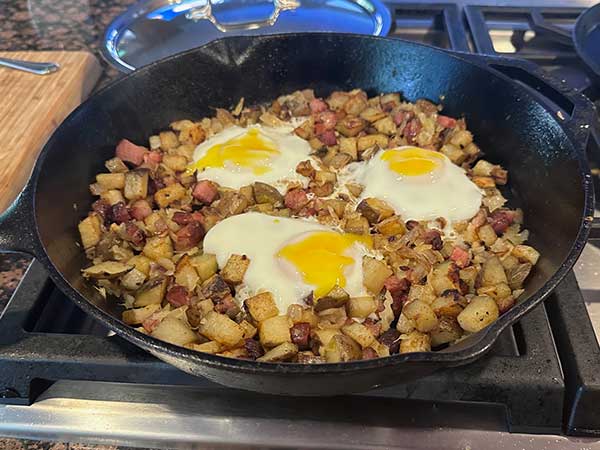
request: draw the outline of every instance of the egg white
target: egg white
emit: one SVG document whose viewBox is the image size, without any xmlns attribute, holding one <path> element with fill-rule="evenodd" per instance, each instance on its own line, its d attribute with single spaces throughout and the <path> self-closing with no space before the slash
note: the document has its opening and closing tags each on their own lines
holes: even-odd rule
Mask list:
<svg viewBox="0 0 600 450">
<path fill-rule="evenodd" d="M 216 255 L 218 266 L 222 268 L 232 254 L 244 254 L 250 259 L 250 263 L 236 297 L 240 300 L 263 291 L 270 291 L 275 298 L 280 313 L 284 314 L 292 303 L 302 304 L 304 298 L 311 294 L 315 287 L 305 283 L 293 264 L 276 255 L 286 245 L 297 242 L 312 232 L 334 231 L 316 222 L 300 219 L 282 218 L 254 212 L 250 212 L 232 216 L 220 222 L 210 229 L 204 239 L 204 252 Z M 352 296 L 367 295 L 363 283 L 362 257 L 370 252 L 361 244 L 354 244 L 343 254 L 354 259 L 355 263 L 348 266 L 344 272 L 346 279 L 345 290 Z"/>
<path fill-rule="evenodd" d="M 194 152 L 194 163 L 206 155 L 207 151 L 212 147 L 243 135 L 251 129 L 258 129 L 262 138 L 271 141 L 280 153 L 269 160 L 266 165 L 270 170 L 263 174 L 255 174 L 251 169 L 231 163 L 223 167 L 209 167 L 197 172 L 197 179 L 214 181 L 222 186 L 237 189 L 255 182 L 267 183 L 275 187 L 284 195 L 289 183 L 299 183 L 306 188 L 309 179 L 295 172 L 297 164 L 310 158 L 311 148 L 308 142 L 295 135 L 292 127 L 266 127 L 258 124 L 247 128 L 236 126 L 229 127 L 214 135 L 197 146 Z"/>
</svg>

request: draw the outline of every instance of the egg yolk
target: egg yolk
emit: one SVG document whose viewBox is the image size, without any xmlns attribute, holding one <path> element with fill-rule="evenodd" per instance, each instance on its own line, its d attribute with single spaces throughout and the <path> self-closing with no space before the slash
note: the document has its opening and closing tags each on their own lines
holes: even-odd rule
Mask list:
<svg viewBox="0 0 600 450">
<path fill-rule="evenodd" d="M 292 263 L 301 275 L 304 282 L 315 287 L 313 294 L 315 298 L 321 298 L 337 285 L 343 288 L 346 284 L 346 279 L 344 273 L 346 267 L 355 263 L 354 259 L 343 254 L 356 243 L 361 243 L 368 248 L 372 248 L 372 238 L 367 235 L 345 234 L 325 231 L 313 233 L 301 241 L 285 246 L 278 252 L 277 256 L 283 258 Z"/>
<path fill-rule="evenodd" d="M 231 139 L 223 143 L 214 145 L 207 150 L 204 156 L 197 161 L 188 168 L 188 172 L 193 172 L 195 169 L 200 171 L 206 168 L 223 168 L 231 164 L 240 167 L 251 169 L 255 175 L 263 175 L 271 170 L 268 164 L 273 157 L 281 153 L 272 142 L 261 135 L 258 129 L 252 128 L 242 135 Z"/>
<path fill-rule="evenodd" d="M 427 174 L 432 172 L 439 168 L 443 163 L 443 156 L 437 152 L 416 147 L 412 147 L 405 149 L 396 149 L 386 150 L 381 157 L 381 160 L 388 162 L 389 168 L 400 175 L 407 176 L 418 176 Z"/>
</svg>

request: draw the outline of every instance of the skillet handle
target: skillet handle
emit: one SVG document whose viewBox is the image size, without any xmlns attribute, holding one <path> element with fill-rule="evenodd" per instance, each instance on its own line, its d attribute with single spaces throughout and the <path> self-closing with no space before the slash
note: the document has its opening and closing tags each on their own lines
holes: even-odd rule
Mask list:
<svg viewBox="0 0 600 450">
<path fill-rule="evenodd" d="M 13 253 L 24 253 L 36 257 L 36 248 L 39 247 L 35 222 L 32 187 L 29 182 L 13 202 L 0 216 L 0 252 Z"/>
<path fill-rule="evenodd" d="M 550 111 L 554 113 L 557 118 L 575 141 L 579 144 L 580 148 L 586 149 L 590 135 L 600 137 L 596 118 L 598 114 L 593 103 L 581 92 L 570 87 L 566 82 L 557 79 L 533 62 L 520 59 L 486 55 L 462 54 L 466 60 L 492 69 L 525 86 L 536 98 L 542 104 Z"/>
</svg>

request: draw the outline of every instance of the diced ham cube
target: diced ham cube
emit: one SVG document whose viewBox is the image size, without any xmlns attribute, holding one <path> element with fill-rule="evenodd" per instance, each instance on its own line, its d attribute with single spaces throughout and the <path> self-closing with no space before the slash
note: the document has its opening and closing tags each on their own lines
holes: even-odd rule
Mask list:
<svg viewBox="0 0 600 450">
<path fill-rule="evenodd" d="M 373 348 L 369 347 L 362 349 L 362 359 L 364 360 L 369 359 L 373 359 L 378 358 L 378 354 L 377 353 Z"/>
<path fill-rule="evenodd" d="M 332 146 L 337 144 L 337 138 L 334 131 L 332 130 L 328 130 L 317 136 L 320 141 L 324 144 L 328 146 Z"/>
<path fill-rule="evenodd" d="M 244 349 L 245 348 L 248 355 L 251 359 L 256 359 L 264 355 L 264 351 L 260 343 L 253 339 L 245 339 L 244 345 Z"/>
<path fill-rule="evenodd" d="M 144 155 L 149 152 L 145 147 L 139 146 L 133 143 L 126 139 L 122 139 L 119 143 L 116 148 L 116 156 L 122 160 L 133 164 L 137 166 L 141 165 L 144 161 Z"/>
<path fill-rule="evenodd" d="M 513 222 L 514 220 L 514 212 L 510 211 L 504 211 L 500 210 L 492 213 L 489 218 L 491 226 L 498 235 L 502 235 Z"/>
<path fill-rule="evenodd" d="M 205 232 L 203 226 L 198 222 L 193 221 L 179 230 L 176 234 L 175 246 L 176 250 L 181 251 L 187 250 L 199 244 Z"/>
<path fill-rule="evenodd" d="M 301 322 L 293 325 L 290 330 L 291 339 L 293 343 L 297 345 L 300 350 L 304 350 L 309 348 L 310 324 L 305 322 Z"/>
<path fill-rule="evenodd" d="M 325 111 L 321 113 L 320 112 L 318 120 L 323 126 L 325 130 L 333 130 L 335 127 L 337 123 L 337 117 L 335 112 L 331 111 Z"/>
<path fill-rule="evenodd" d="M 196 184 L 192 193 L 193 197 L 202 202 L 206 204 L 212 203 L 217 197 L 218 193 L 217 186 L 213 182 L 206 180 L 202 180 Z"/>
<path fill-rule="evenodd" d="M 452 252 L 450 256 L 450 259 L 455 262 L 456 266 L 463 268 L 467 267 L 470 261 L 470 257 L 468 252 L 460 247 L 454 247 Z"/>
<path fill-rule="evenodd" d="M 141 199 L 136 201 L 131 205 L 130 212 L 133 218 L 137 220 L 142 220 L 149 216 L 152 213 L 152 209 L 149 203 L 145 199 Z"/>
<path fill-rule="evenodd" d="M 128 209 L 124 202 L 119 202 L 112 206 L 112 219 L 115 223 L 119 224 L 130 221 L 131 217 Z"/>
<path fill-rule="evenodd" d="M 127 240 L 138 246 L 145 242 L 145 234 L 134 222 L 130 221 L 125 224 L 125 232 Z"/>
<path fill-rule="evenodd" d="M 285 205 L 288 209 L 289 208 L 294 211 L 298 211 L 308 204 L 309 200 L 306 192 L 302 189 L 294 189 L 287 192 L 284 199 Z"/>
<path fill-rule="evenodd" d="M 166 295 L 167 300 L 173 307 L 178 307 L 189 304 L 191 296 L 187 289 L 184 287 L 179 285 L 175 285 L 169 289 Z"/>
<path fill-rule="evenodd" d="M 438 115 L 437 120 L 438 124 L 445 128 L 454 128 L 456 124 L 456 119 L 446 116 L 442 115 Z"/>
<path fill-rule="evenodd" d="M 328 104 L 327 106 L 326 102 L 321 99 L 315 99 L 311 100 L 309 105 L 312 113 L 319 113 L 324 111 L 328 109 Z"/>
</svg>

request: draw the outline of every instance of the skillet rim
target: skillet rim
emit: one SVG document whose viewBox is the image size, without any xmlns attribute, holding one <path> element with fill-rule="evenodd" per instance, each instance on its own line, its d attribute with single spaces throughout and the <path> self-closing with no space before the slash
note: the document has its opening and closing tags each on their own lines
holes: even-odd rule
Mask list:
<svg viewBox="0 0 600 450">
<path fill-rule="evenodd" d="M 296 374 L 301 375 L 362 372 L 377 368 L 390 367 L 410 362 L 435 365 L 456 366 L 469 363 L 481 356 L 491 348 L 501 332 L 543 301 L 556 287 L 572 268 L 587 242 L 594 210 L 594 192 L 588 162 L 585 156 L 585 149 L 581 148 L 568 124 L 559 122 L 546 106 L 527 90 L 507 76 L 487 65 L 484 61 L 513 61 L 509 58 L 501 58 L 447 50 L 401 39 L 345 33 L 287 33 L 261 36 L 235 36 L 222 38 L 149 64 L 110 83 L 87 99 L 70 114 L 48 140 L 41 151 L 27 185 L 34 215 L 36 257 L 45 267 L 51 278 L 66 295 L 88 314 L 137 346 L 155 355 L 159 354 L 221 370 L 228 369 L 244 373 Z M 458 351 L 422 352 L 399 354 L 374 359 L 335 363 L 312 364 L 259 362 L 251 360 L 238 359 L 198 352 L 165 342 L 139 332 L 95 305 L 77 291 L 54 265 L 48 255 L 39 235 L 35 204 L 38 182 L 46 158 L 60 129 L 78 117 L 90 101 L 109 95 L 114 88 L 136 74 L 150 71 L 156 66 L 212 46 L 216 46 L 228 41 L 293 39 L 312 35 L 316 38 L 335 39 L 351 39 L 398 42 L 440 53 L 475 67 L 488 71 L 490 75 L 512 84 L 519 93 L 543 107 L 551 116 L 566 136 L 579 166 L 584 197 L 581 221 L 577 235 L 559 269 L 534 294 L 517 304 L 485 329 L 479 332 L 480 336 L 473 344 Z M 522 62 L 516 61 L 517 65 L 523 67 Z M 576 121 L 572 117 L 569 123 Z"/>
</svg>

